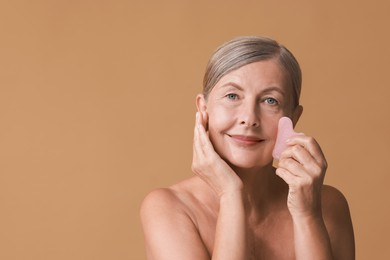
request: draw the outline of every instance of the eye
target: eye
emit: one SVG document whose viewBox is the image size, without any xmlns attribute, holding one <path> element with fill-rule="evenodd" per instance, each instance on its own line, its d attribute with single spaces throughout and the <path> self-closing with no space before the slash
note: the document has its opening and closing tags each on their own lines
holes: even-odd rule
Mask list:
<svg viewBox="0 0 390 260">
<path fill-rule="evenodd" d="M 237 100 L 238 99 L 238 95 L 233 93 L 230 93 L 225 96 L 226 97 L 231 100 Z"/>
<path fill-rule="evenodd" d="M 277 105 L 278 103 L 279 102 L 275 99 L 270 97 L 266 98 L 265 98 L 264 102 L 270 105 Z"/>
</svg>

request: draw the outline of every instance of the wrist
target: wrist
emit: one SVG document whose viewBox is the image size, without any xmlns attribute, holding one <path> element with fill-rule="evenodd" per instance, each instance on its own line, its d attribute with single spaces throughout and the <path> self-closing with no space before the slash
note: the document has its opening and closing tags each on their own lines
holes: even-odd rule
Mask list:
<svg viewBox="0 0 390 260">
<path fill-rule="evenodd" d="M 227 202 L 234 200 L 238 200 L 236 199 L 242 200 L 243 196 L 243 189 L 241 188 L 236 188 L 232 189 L 228 189 L 220 192 L 219 195 L 220 202 L 229 201 Z"/>
<path fill-rule="evenodd" d="M 292 218 L 294 226 L 299 227 L 297 226 L 303 227 L 307 227 L 316 226 L 320 225 L 320 226 L 324 225 L 324 220 L 321 212 L 318 213 L 306 214 L 304 214 L 292 215 Z"/>
<path fill-rule="evenodd" d="M 321 205 L 316 205 L 316 206 L 305 208 L 307 209 L 289 209 L 291 217 L 292 217 L 293 221 L 307 221 L 322 220 L 323 217 L 322 212 Z"/>
</svg>

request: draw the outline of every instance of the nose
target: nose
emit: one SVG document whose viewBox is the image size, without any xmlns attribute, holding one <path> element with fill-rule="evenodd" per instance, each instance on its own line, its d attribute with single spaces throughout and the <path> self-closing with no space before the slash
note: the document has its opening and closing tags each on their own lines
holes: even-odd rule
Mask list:
<svg viewBox="0 0 390 260">
<path fill-rule="evenodd" d="M 239 124 L 243 126 L 250 127 L 257 127 L 260 125 L 259 112 L 255 102 L 247 102 L 249 103 L 243 105 L 240 115 L 239 120 Z"/>
</svg>

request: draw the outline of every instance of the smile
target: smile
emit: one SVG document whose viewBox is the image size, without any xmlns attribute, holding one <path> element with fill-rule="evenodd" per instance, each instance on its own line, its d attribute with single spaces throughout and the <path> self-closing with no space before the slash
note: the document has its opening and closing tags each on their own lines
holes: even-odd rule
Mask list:
<svg viewBox="0 0 390 260">
<path fill-rule="evenodd" d="M 259 138 L 255 136 L 237 135 L 227 135 L 232 138 L 232 140 L 241 145 L 247 145 L 245 146 L 255 145 L 260 143 L 265 140 Z"/>
</svg>

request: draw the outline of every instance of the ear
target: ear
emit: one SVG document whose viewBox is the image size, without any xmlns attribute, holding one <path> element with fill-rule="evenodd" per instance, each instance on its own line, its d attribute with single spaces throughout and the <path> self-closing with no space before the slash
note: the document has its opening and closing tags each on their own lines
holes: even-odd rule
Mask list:
<svg viewBox="0 0 390 260">
<path fill-rule="evenodd" d="M 293 113 L 292 120 L 294 127 L 295 127 L 299 119 L 303 112 L 303 107 L 300 105 L 298 105 L 295 109 Z"/>
<path fill-rule="evenodd" d="M 196 97 L 196 102 L 197 110 L 202 113 L 206 112 L 207 110 L 207 103 L 203 94 L 198 94 Z"/>
<path fill-rule="evenodd" d="M 208 131 L 208 121 L 207 106 L 207 102 L 203 94 L 198 94 L 196 98 L 196 102 L 197 110 L 199 111 L 201 115 L 201 119 L 202 123 L 207 131 Z"/>
</svg>

